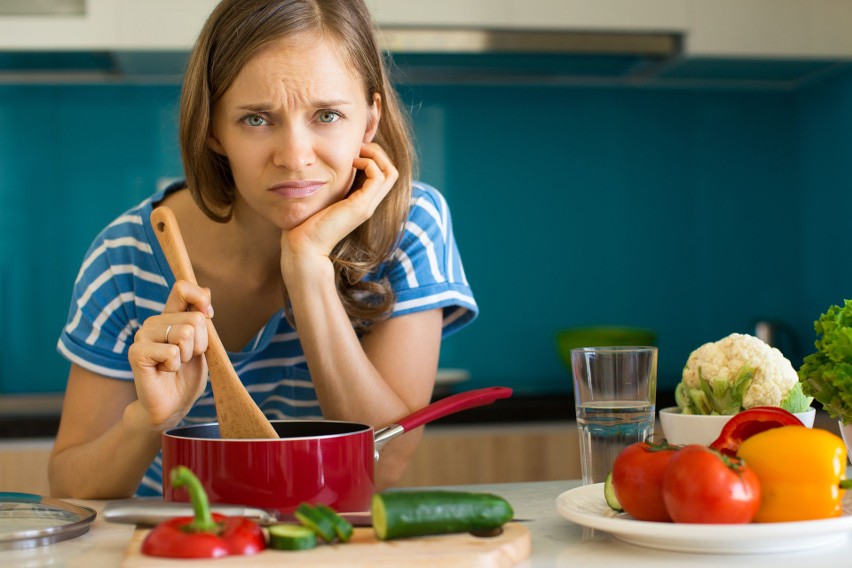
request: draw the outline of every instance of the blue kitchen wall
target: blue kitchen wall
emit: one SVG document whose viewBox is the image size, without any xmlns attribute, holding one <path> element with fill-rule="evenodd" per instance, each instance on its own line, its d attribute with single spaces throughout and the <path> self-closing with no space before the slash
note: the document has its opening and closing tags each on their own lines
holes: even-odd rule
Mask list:
<svg viewBox="0 0 852 568">
<path fill-rule="evenodd" d="M 826 307 L 847 297 L 852 265 L 839 257 L 851 198 L 845 157 L 852 148 L 852 78 L 842 78 L 797 92 L 558 87 L 408 86 L 401 89 L 411 108 L 422 159 L 421 178 L 441 188 L 450 203 L 466 271 L 482 310 L 478 321 L 445 341 L 440 365 L 469 369 L 472 378 L 463 389 L 500 383 L 528 393 L 568 392 L 569 376 L 555 352 L 553 332 L 564 327 L 588 325 L 627 325 L 653 328 L 660 336 L 660 390 L 671 390 L 691 349 L 732 332 L 752 332 L 757 319 L 783 320 L 798 333 L 803 352 L 813 343 L 812 322 Z M 175 136 L 177 87 L 128 85 L 0 86 L 0 392 L 63 391 L 68 365 L 55 351 L 55 342 L 66 317 L 71 286 L 83 254 L 97 231 L 123 210 L 147 196 L 161 178 L 181 175 Z"/>
</svg>

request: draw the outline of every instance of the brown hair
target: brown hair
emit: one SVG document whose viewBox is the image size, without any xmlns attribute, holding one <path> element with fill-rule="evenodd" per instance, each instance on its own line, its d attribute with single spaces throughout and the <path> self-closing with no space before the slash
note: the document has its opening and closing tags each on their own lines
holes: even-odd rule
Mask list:
<svg viewBox="0 0 852 568">
<path fill-rule="evenodd" d="M 246 63 L 271 42 L 303 32 L 315 32 L 332 39 L 363 83 L 368 104 L 372 103 L 373 95 L 380 94 L 382 114 L 374 141 L 386 151 L 399 173 L 398 181 L 370 218 L 340 242 L 332 252 L 337 289 L 347 313 L 358 329 L 365 329 L 373 321 L 387 314 L 396 298 L 386 281 L 366 282 L 362 278 L 388 259 L 396 247 L 408 213 L 415 160 L 408 119 L 390 82 L 369 12 L 362 0 L 223 0 L 209 16 L 189 58 L 180 100 L 179 137 L 187 184 L 197 205 L 212 219 L 223 223 L 230 219 L 236 191 L 231 170 L 226 158 L 213 151 L 207 144 L 214 104 L 228 89 Z M 285 291 L 285 304 L 292 323 L 292 316 Z"/>
</svg>

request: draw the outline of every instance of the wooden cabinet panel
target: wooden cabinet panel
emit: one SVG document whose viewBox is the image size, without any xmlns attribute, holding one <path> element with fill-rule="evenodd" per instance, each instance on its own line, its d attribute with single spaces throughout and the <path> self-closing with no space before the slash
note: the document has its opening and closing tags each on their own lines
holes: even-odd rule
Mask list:
<svg viewBox="0 0 852 568">
<path fill-rule="evenodd" d="M 49 495 L 49 488 L 47 471 L 49 455 L 53 445 L 53 440 L 29 440 L 25 442 L 8 442 L 0 443 L 0 491 L 23 492 L 46 496 Z"/>
<path fill-rule="evenodd" d="M 525 424 L 452 427 L 428 427 L 413 459 L 397 487 L 486 483 L 575 479 L 580 477 L 578 437 L 574 422 L 561 422 L 551 424 L 523 425 Z"/>
</svg>

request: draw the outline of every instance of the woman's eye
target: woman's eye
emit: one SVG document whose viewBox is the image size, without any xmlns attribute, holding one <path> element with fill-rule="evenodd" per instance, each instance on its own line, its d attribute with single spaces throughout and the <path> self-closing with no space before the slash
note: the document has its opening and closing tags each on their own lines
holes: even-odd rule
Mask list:
<svg viewBox="0 0 852 568">
<path fill-rule="evenodd" d="M 266 123 L 265 119 L 261 116 L 256 114 L 250 114 L 243 118 L 244 122 L 250 126 L 255 127 L 262 126 Z"/>
<path fill-rule="evenodd" d="M 341 115 L 337 111 L 322 111 L 318 116 L 318 120 L 322 123 L 332 123 L 338 120 Z"/>
</svg>

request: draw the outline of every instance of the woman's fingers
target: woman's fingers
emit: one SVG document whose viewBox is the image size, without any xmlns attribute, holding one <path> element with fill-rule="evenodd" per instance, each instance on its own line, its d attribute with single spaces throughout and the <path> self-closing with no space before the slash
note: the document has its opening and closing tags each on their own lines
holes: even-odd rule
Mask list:
<svg viewBox="0 0 852 568">
<path fill-rule="evenodd" d="M 382 148 L 374 143 L 369 143 L 362 146 L 360 156 L 353 161 L 353 165 L 357 169 L 364 171 L 366 179 L 362 187 L 351 194 L 349 198 L 359 199 L 363 198 L 368 211 L 368 216 L 372 214 L 394 185 L 398 178 L 398 171 Z"/>
<path fill-rule="evenodd" d="M 202 314 L 198 312 L 164 313 L 162 315 L 149 318 L 138 331 L 134 342 L 169 345 L 178 347 L 179 361 L 188 362 L 192 357 L 206 352 L 208 342 L 207 327 L 207 318 Z"/>
<path fill-rule="evenodd" d="M 164 307 L 164 313 L 169 312 L 177 312 L 196 311 L 213 318 L 213 308 L 211 302 L 210 290 L 183 280 L 178 280 L 174 284 Z"/>
</svg>

